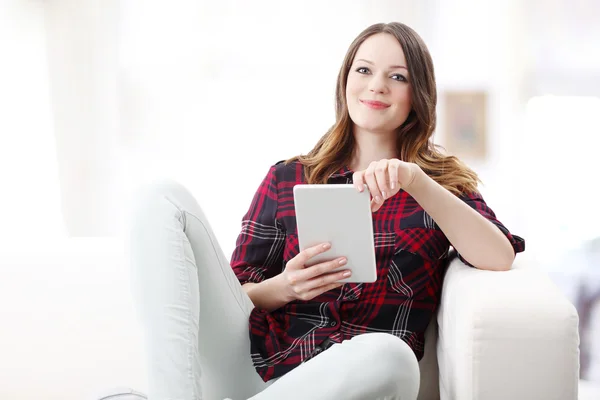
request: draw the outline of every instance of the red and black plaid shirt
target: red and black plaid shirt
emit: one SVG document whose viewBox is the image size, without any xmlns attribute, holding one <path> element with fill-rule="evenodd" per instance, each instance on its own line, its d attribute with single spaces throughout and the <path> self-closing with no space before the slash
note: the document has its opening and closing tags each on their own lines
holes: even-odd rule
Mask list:
<svg viewBox="0 0 600 400">
<path fill-rule="evenodd" d="M 401 190 L 395 196 L 386 200 L 381 208 L 373 214 L 374 239 L 377 264 L 377 281 L 373 283 L 349 284 L 322 294 L 310 301 L 294 301 L 272 312 L 255 308 L 250 315 L 251 354 L 256 370 L 265 381 L 280 377 L 319 352 L 322 342 L 339 343 L 356 335 L 371 332 L 384 332 L 398 336 L 410 346 L 420 361 L 424 351 L 424 333 L 439 303 L 443 274 L 447 264 L 450 245 L 449 241 L 433 220 L 409 194 Z M 277 275 L 283 271 L 287 262 L 299 253 L 293 193 L 294 185 L 305 183 L 302 164 L 296 162 L 287 165 L 280 162 L 271 167 L 255 194 L 248 211 L 243 218 L 242 225 L 231 260 L 231 265 L 241 284 L 249 282 L 257 283 Z M 510 233 L 498 220 L 479 194 L 463 195 L 464 201 L 497 226 L 508 237 L 516 253 L 524 250 L 524 239 Z M 345 168 L 330 177 L 328 184 L 341 184 L 352 183 L 352 171 Z"/>
</svg>

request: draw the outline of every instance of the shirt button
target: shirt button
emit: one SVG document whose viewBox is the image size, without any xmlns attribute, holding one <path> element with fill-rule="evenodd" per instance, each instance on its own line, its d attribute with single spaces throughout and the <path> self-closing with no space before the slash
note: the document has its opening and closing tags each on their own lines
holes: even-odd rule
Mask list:
<svg viewBox="0 0 600 400">
<path fill-rule="evenodd" d="M 331 327 L 334 327 L 338 324 L 337 323 L 336 321 L 332 321 L 330 324 Z"/>
</svg>

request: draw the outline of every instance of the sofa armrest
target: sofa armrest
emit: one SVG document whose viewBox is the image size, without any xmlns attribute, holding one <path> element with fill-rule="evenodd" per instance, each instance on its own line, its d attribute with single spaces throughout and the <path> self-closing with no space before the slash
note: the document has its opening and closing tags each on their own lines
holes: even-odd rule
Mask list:
<svg viewBox="0 0 600 400">
<path fill-rule="evenodd" d="M 510 271 L 497 272 L 480 270 L 467 266 L 458 259 L 454 259 L 449 266 L 444 279 L 440 308 L 438 314 L 439 336 L 437 347 L 440 378 L 440 394 L 442 400 L 521 400 L 553 399 L 560 400 L 576 400 L 579 375 L 579 348 L 578 315 L 574 307 L 551 281 L 544 271 L 533 266 L 516 263 Z"/>
</svg>

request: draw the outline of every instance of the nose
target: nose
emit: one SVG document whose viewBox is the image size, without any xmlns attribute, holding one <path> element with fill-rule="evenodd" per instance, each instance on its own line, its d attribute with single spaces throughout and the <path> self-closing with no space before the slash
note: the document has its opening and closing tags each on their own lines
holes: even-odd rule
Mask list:
<svg viewBox="0 0 600 400">
<path fill-rule="evenodd" d="M 385 93 L 387 90 L 387 83 L 384 76 L 373 74 L 371 79 L 369 83 L 369 90 L 374 93 Z"/>
</svg>

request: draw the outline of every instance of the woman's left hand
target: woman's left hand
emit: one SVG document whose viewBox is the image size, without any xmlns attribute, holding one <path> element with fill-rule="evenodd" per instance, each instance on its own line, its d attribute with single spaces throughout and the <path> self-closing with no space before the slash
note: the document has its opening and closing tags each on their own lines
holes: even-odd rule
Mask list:
<svg viewBox="0 0 600 400">
<path fill-rule="evenodd" d="M 364 184 L 366 184 L 372 197 L 371 202 L 371 211 L 375 212 L 383 205 L 384 201 L 393 196 L 402 188 L 406 189 L 413 181 L 417 173 L 418 166 L 413 163 L 409 163 L 396 159 L 384 159 L 377 162 L 372 162 L 366 170 L 353 172 L 353 183 L 359 192 L 364 191 Z"/>
</svg>

